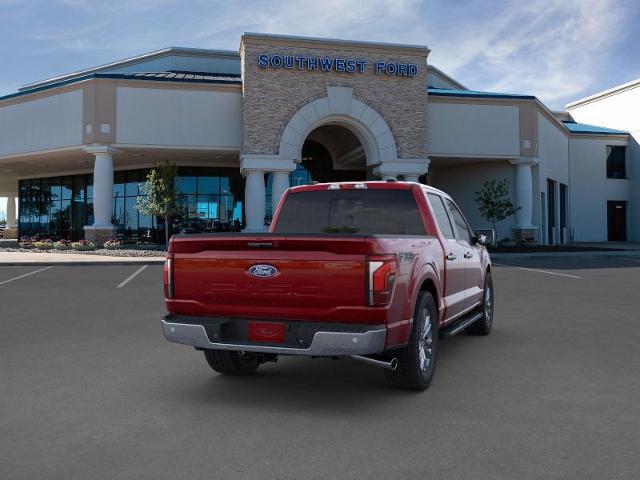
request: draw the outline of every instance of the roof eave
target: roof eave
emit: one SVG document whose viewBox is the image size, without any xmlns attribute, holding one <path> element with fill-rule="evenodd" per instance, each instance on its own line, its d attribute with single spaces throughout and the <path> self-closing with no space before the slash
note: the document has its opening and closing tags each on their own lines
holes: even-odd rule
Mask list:
<svg viewBox="0 0 640 480">
<path fill-rule="evenodd" d="M 603 98 L 623 92 L 630 89 L 635 88 L 640 86 L 640 79 L 636 79 L 621 85 L 596 93 L 592 95 L 569 103 L 565 105 L 565 109 L 569 110 L 591 102 L 597 101 Z"/>
</svg>

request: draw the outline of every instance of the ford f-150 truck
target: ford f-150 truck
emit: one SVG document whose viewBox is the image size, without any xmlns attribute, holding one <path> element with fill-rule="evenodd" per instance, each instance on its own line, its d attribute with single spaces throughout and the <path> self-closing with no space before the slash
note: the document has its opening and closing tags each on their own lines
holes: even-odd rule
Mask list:
<svg viewBox="0 0 640 480">
<path fill-rule="evenodd" d="M 164 291 L 168 313 L 161 322 L 165 339 L 202 350 L 210 367 L 217 372 L 229 375 L 250 375 L 264 362 L 277 360 L 278 355 L 299 355 L 315 357 L 347 357 L 383 367 L 388 382 L 395 387 L 423 390 L 431 384 L 436 364 L 439 339 L 464 331 L 487 336 L 493 324 L 494 296 L 490 261 L 483 236 L 473 232 L 451 197 L 439 190 L 416 183 L 375 181 L 304 185 L 288 189 L 278 205 L 268 233 L 176 235 L 171 238 L 164 270 Z"/>
</svg>

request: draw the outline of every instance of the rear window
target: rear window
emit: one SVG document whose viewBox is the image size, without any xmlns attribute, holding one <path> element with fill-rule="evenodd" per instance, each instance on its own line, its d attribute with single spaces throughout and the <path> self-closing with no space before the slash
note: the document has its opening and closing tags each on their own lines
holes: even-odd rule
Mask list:
<svg viewBox="0 0 640 480">
<path fill-rule="evenodd" d="M 280 233 L 312 234 L 329 233 L 370 235 L 379 234 L 402 235 L 425 235 L 425 229 L 411 190 L 326 190 L 324 191 L 308 191 L 289 194 L 284 203 L 274 231 Z"/>
</svg>

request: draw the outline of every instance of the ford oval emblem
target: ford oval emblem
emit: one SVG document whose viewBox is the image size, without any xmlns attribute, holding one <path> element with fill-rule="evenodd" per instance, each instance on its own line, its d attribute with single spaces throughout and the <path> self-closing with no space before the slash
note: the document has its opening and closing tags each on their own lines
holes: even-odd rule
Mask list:
<svg viewBox="0 0 640 480">
<path fill-rule="evenodd" d="M 262 278 L 268 278 L 276 276 L 279 272 L 277 268 L 271 265 L 265 264 L 260 264 L 254 265 L 249 269 L 249 274 L 255 277 Z"/>
</svg>

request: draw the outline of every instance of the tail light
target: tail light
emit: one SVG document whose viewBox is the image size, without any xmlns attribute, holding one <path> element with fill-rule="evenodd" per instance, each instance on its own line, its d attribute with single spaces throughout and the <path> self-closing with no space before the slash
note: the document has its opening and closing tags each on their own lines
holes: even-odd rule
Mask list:
<svg viewBox="0 0 640 480">
<path fill-rule="evenodd" d="M 381 255 L 379 256 L 372 256 L 368 257 L 368 301 L 369 305 L 374 306 L 388 305 L 391 299 L 397 268 L 397 261 L 395 255 Z"/>
<path fill-rule="evenodd" d="M 164 287 L 164 292 L 165 298 L 171 299 L 174 298 L 174 283 L 173 260 L 173 256 L 168 253 L 166 260 L 164 268 L 164 280 L 165 278 Z"/>
</svg>

